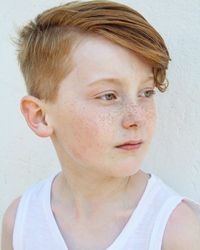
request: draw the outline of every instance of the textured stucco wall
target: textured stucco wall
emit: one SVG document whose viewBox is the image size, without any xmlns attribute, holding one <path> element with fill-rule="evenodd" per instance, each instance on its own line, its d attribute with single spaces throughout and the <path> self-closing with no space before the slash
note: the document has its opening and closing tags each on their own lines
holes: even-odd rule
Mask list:
<svg viewBox="0 0 200 250">
<path fill-rule="evenodd" d="M 168 73 L 170 84 L 169 90 L 164 94 L 158 94 L 156 98 L 158 114 L 157 129 L 151 148 L 143 164 L 143 168 L 158 175 L 180 193 L 200 202 L 200 100 L 199 96 L 200 90 L 200 82 L 199 78 L 200 66 L 200 0 L 194 0 L 190 1 L 182 0 L 131 0 L 121 2 L 129 4 L 144 15 L 149 21 L 163 36 L 168 46 L 172 60 Z M 64 2 L 56 0 L 42 0 L 38 1 L 32 0 L 8 0 L 1 3 L 0 19 L 1 31 L 0 52 L 1 56 L 0 79 L 0 95 L 1 109 L 0 122 L 1 126 L 0 135 L 0 220 L 5 209 L 11 201 L 20 194 L 29 186 L 37 181 L 46 177 L 60 169 L 59 164 L 52 146 L 50 140 L 37 138 L 26 124 L 19 110 L 19 102 L 21 97 L 26 94 L 23 80 L 17 64 L 14 45 L 10 42 L 15 33 L 16 27 L 23 24 L 45 9 Z"/>
</svg>

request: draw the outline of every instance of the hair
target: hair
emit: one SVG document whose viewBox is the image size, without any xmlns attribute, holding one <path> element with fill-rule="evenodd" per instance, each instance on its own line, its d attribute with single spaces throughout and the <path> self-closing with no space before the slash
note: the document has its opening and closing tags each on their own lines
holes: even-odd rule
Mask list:
<svg viewBox="0 0 200 250">
<path fill-rule="evenodd" d="M 22 73 L 24 77 L 28 94 L 47 101 L 52 101 L 56 100 L 59 84 L 73 68 L 73 51 L 84 36 L 89 35 L 97 35 L 105 38 L 133 52 L 147 60 L 152 66 L 152 70 L 154 77 L 155 86 L 163 93 L 169 85 L 165 83 L 166 77 L 166 72 L 170 58 L 164 41 L 160 35 L 147 21 L 142 15 L 130 7 L 120 3 L 106 0 L 93 0 L 91 1 L 73 1 L 47 10 L 40 14 L 32 21 L 18 30 L 18 36 L 16 42 L 17 45 L 18 59 Z"/>
</svg>

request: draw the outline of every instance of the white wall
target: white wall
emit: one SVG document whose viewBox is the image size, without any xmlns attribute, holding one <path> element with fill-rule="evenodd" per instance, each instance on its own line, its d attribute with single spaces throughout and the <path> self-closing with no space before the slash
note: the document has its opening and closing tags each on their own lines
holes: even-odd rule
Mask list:
<svg viewBox="0 0 200 250">
<path fill-rule="evenodd" d="M 200 79 L 200 0 L 130 0 L 121 2 L 129 4 L 144 15 L 149 21 L 163 36 L 168 46 L 172 60 L 168 74 L 170 82 L 169 90 L 164 94 L 157 95 L 156 99 L 158 107 L 158 120 L 157 131 L 150 151 L 143 164 L 143 168 L 158 175 L 180 193 L 200 202 L 200 109 Z M 29 186 L 39 180 L 47 177 L 60 169 L 59 164 L 52 146 L 50 140 L 36 137 L 28 127 L 19 110 L 19 102 L 21 97 L 26 94 L 23 79 L 17 64 L 15 48 L 10 39 L 15 35 L 16 27 L 24 24 L 45 9 L 66 2 L 55 0 L 42 0 L 38 1 L 32 0 L 6 0 L 1 3 L 0 22 L 1 37 L 0 46 L 0 98 L 1 106 L 0 124 L 1 128 L 0 135 L 0 220 L 5 209 L 12 200 L 19 195 Z"/>
</svg>

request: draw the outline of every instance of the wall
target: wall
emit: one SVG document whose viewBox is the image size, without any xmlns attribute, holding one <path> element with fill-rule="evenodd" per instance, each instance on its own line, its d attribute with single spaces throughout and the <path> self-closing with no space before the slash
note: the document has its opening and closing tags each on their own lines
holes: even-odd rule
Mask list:
<svg viewBox="0 0 200 250">
<path fill-rule="evenodd" d="M 199 131 L 200 119 L 200 100 L 199 96 L 200 90 L 199 77 L 200 59 L 200 0 L 187 1 L 177 0 L 134 0 L 130 1 L 120 1 L 130 5 L 143 14 L 156 29 L 161 33 L 168 46 L 172 60 L 168 73 L 170 84 L 169 90 L 164 94 L 158 94 L 156 98 L 158 114 L 157 130 L 150 150 L 142 166 L 144 170 L 152 172 L 158 175 L 178 192 L 200 202 L 200 135 Z M 27 126 L 20 112 L 19 105 L 20 98 L 26 94 L 23 79 L 17 64 L 15 48 L 11 40 L 15 35 L 16 27 L 23 25 L 29 20 L 33 18 L 40 12 L 50 7 L 65 2 L 56 0 L 24 1 L 7 0 L 1 3 L 0 23 L 1 27 L 0 58 L 1 62 L 0 73 L 0 93 L 1 111 L 0 122 L 1 126 L 0 137 L 0 219 L 7 206 L 14 198 L 18 196 L 30 185 L 56 172 L 60 169 L 53 147 L 49 139 L 39 139 Z"/>
</svg>

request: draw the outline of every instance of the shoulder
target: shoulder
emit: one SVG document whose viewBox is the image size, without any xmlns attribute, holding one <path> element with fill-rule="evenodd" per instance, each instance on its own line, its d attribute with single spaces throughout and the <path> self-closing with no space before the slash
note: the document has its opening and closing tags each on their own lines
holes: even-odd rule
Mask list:
<svg viewBox="0 0 200 250">
<path fill-rule="evenodd" d="M 182 201 L 176 208 L 175 208 L 170 217 L 166 226 L 164 235 L 163 239 L 163 243 L 162 250 L 189 250 L 187 249 L 194 250 L 199 250 L 200 248 L 200 221 L 197 215 L 187 203 L 183 200 Z"/>
<path fill-rule="evenodd" d="M 6 210 L 3 217 L 2 228 L 2 249 L 6 250 L 10 250 L 13 249 L 12 246 L 12 238 L 14 226 L 17 209 L 21 198 L 20 196 L 19 198 L 15 199 L 9 206 Z"/>
</svg>

